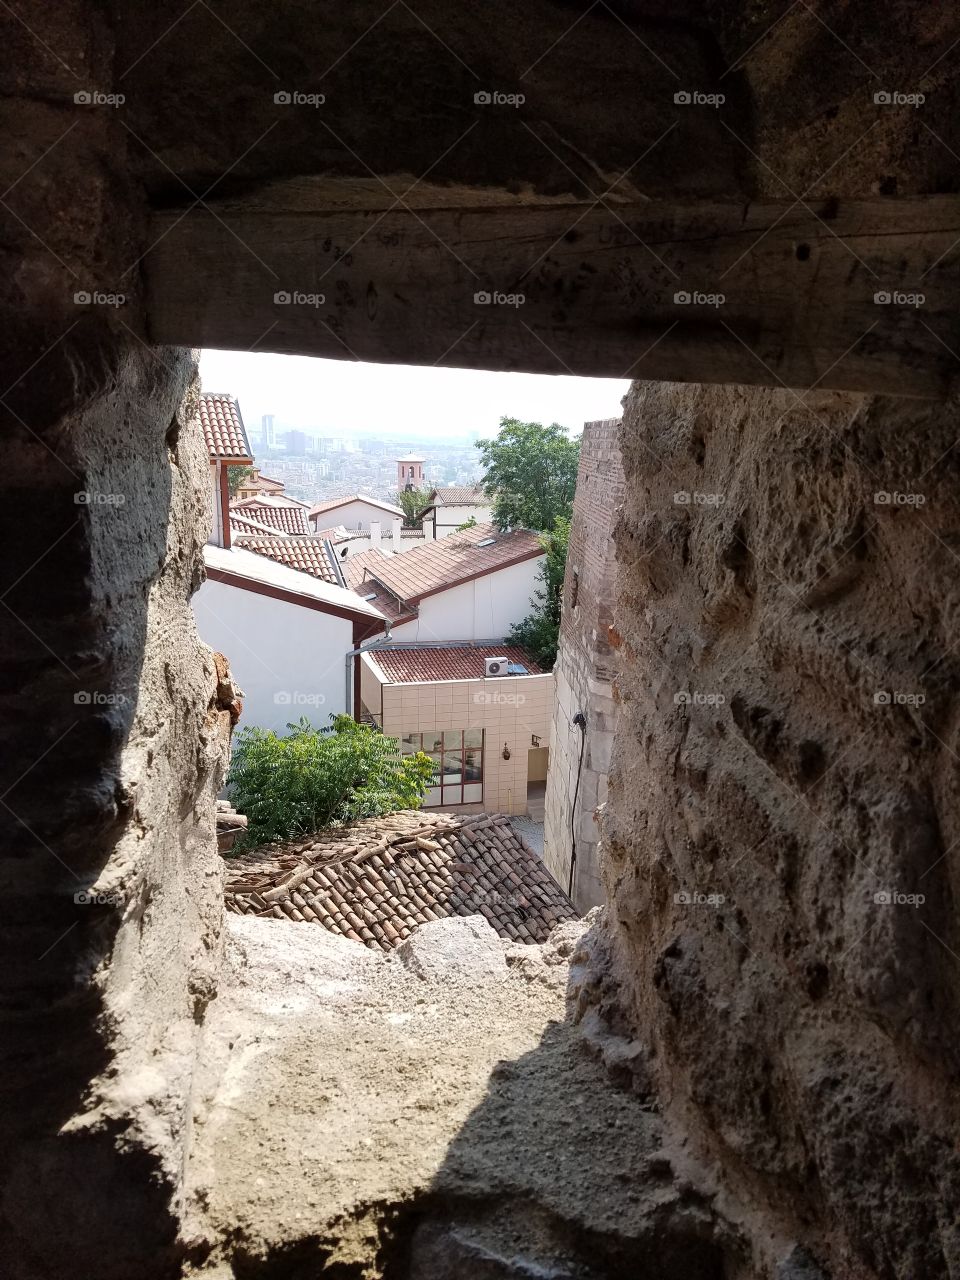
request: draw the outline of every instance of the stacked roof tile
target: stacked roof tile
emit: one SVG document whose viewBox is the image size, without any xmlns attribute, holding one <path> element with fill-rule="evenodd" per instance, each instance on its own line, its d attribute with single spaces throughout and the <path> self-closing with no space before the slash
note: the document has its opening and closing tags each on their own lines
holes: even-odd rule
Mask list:
<svg viewBox="0 0 960 1280">
<path fill-rule="evenodd" d="M 305 841 L 276 843 L 226 861 L 226 906 L 232 912 L 314 923 L 384 952 L 397 946 L 423 923 L 451 916 L 483 915 L 502 938 L 529 943 L 544 942 L 555 924 L 578 917 L 576 910 L 535 853 L 516 832 L 505 815 L 461 815 L 407 810 L 318 834 Z"/>
<path fill-rule="evenodd" d="M 491 499 L 486 494 L 481 484 L 473 486 L 458 486 L 433 488 L 431 495 L 431 505 L 472 505 L 485 506 L 491 504 Z"/>
<path fill-rule="evenodd" d="M 308 524 L 306 509 L 301 506 L 283 505 L 270 500 L 258 501 L 254 499 L 247 499 L 238 504 L 231 504 L 231 511 L 235 513 L 245 515 L 273 528 L 282 533 L 308 535 L 313 533 L 312 527 Z"/>
<path fill-rule="evenodd" d="M 249 464 L 253 459 L 238 403 L 232 395 L 205 392 L 200 395 L 199 408 L 200 422 L 211 460 Z"/>
<path fill-rule="evenodd" d="M 538 535 L 526 530 L 499 531 L 494 525 L 478 525 L 473 528 L 435 541 L 430 540 L 397 556 L 383 557 L 366 565 L 367 577 L 374 577 L 400 600 L 416 602 L 426 596 L 483 575 L 544 554 Z"/>
<path fill-rule="evenodd" d="M 484 677 L 484 660 L 489 657 L 506 657 L 508 662 L 524 668 L 526 674 L 542 674 L 542 669 L 520 646 L 502 645 L 467 645 L 444 648 L 409 648 L 379 649 L 369 656 L 383 672 L 389 683 L 401 683 L 480 679 Z"/>
<path fill-rule="evenodd" d="M 340 585 L 340 579 L 327 553 L 323 540 L 314 535 L 262 536 L 241 535 L 235 538 L 236 545 L 247 551 L 251 551 L 294 569 L 304 572 L 332 585 Z"/>
</svg>

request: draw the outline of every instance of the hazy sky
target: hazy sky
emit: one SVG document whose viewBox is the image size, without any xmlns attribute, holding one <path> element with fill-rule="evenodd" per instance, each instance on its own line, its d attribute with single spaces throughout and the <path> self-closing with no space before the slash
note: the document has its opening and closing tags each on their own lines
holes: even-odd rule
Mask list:
<svg viewBox="0 0 960 1280">
<path fill-rule="evenodd" d="M 502 414 L 545 423 L 556 421 L 577 432 L 587 420 L 619 416 L 621 399 L 629 385 L 628 381 L 360 363 L 271 354 L 204 350 L 200 367 L 203 390 L 232 393 L 239 401 L 247 428 L 256 434 L 263 413 L 274 413 L 279 427 L 319 428 L 325 435 L 360 430 L 404 436 L 424 434 L 443 438 L 494 434 Z"/>
</svg>

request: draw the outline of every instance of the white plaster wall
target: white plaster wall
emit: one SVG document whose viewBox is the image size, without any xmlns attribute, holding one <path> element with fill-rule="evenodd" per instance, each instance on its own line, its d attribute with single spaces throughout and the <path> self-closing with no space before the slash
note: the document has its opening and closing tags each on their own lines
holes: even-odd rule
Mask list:
<svg viewBox="0 0 960 1280">
<path fill-rule="evenodd" d="M 382 528 L 389 530 L 393 519 L 402 514 L 398 511 L 394 513 L 362 500 L 353 501 L 321 513 L 312 523 L 316 524 L 317 529 L 330 528 L 342 525 L 348 529 L 363 529 L 368 532 L 371 521 L 380 523 Z"/>
<path fill-rule="evenodd" d="M 441 506 L 436 510 L 435 523 L 435 537 L 440 538 L 455 532 L 458 527 L 473 517 L 481 526 L 492 522 L 492 506 L 465 506 L 447 507 Z"/>
<path fill-rule="evenodd" d="M 345 655 L 353 646 L 351 621 L 223 583 L 207 580 L 192 599 L 200 639 L 228 657 L 234 678 L 243 691 L 243 712 L 239 727 L 254 725 L 283 732 L 287 723 L 305 716 L 316 728 L 327 726 L 329 714 L 345 712 Z"/>
<path fill-rule="evenodd" d="M 394 639 L 405 641 L 462 641 L 500 638 L 530 613 L 534 592 L 539 585 L 539 570 L 544 558 L 540 556 L 428 597 L 421 603 L 418 618 L 393 629 Z"/>
</svg>

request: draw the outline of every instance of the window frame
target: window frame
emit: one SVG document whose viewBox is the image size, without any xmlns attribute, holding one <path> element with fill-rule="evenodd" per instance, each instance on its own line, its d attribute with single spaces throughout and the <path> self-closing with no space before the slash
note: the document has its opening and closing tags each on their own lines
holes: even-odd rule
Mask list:
<svg viewBox="0 0 960 1280">
<path fill-rule="evenodd" d="M 399 734 L 403 754 L 411 754 L 416 751 L 424 751 L 437 766 L 436 785 L 431 785 L 423 802 L 424 809 L 483 802 L 485 730 L 478 726 L 471 729 L 424 730 Z M 455 774 L 444 774 L 444 763 L 454 757 L 460 765 L 456 773 L 459 780 L 454 783 L 445 783 L 444 778 Z M 472 756 L 471 767 L 475 766 L 477 752 L 479 754 L 479 777 L 466 778 L 468 752 Z M 480 786 L 481 794 L 480 799 L 465 799 L 465 789 Z M 466 743 L 467 733 L 480 733 L 480 743 Z M 424 739 L 429 737 L 432 746 L 438 737 L 440 741 L 436 750 L 425 750 Z M 428 799 L 434 791 L 439 797 L 435 800 Z"/>
</svg>

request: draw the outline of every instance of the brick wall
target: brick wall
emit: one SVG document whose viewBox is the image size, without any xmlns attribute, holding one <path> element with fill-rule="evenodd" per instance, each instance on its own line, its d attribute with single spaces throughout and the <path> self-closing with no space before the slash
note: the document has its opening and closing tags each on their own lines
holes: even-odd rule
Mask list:
<svg viewBox="0 0 960 1280">
<path fill-rule="evenodd" d="M 546 798 L 545 857 L 549 869 L 565 888 L 570 881 L 572 838 L 577 837 L 572 896 L 582 910 L 603 901 L 598 858 L 599 834 L 593 811 L 605 800 L 616 713 L 612 684 L 616 669 L 616 634 L 612 629 L 616 594 L 615 559 L 612 531 L 624 484 L 619 441 L 619 419 L 585 423 L 565 580 L 559 656 L 555 669 L 555 702 Z M 572 720 L 581 711 L 588 721 L 584 735 Z M 579 768 L 581 775 L 575 815 L 572 811 Z"/>
</svg>

